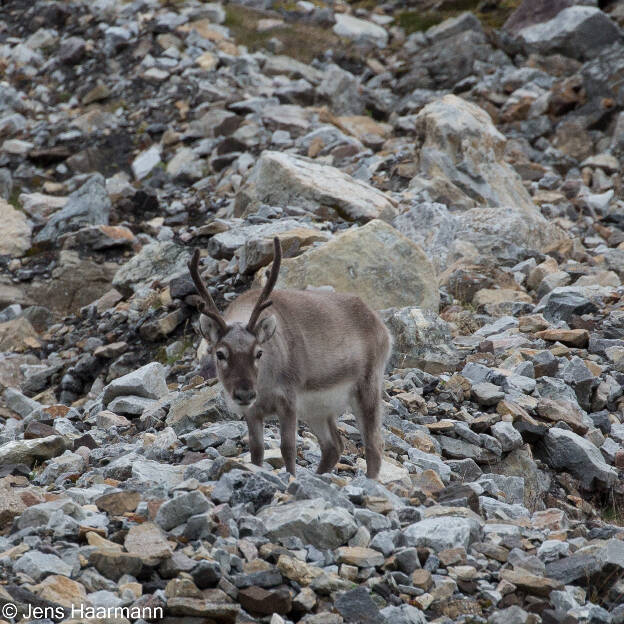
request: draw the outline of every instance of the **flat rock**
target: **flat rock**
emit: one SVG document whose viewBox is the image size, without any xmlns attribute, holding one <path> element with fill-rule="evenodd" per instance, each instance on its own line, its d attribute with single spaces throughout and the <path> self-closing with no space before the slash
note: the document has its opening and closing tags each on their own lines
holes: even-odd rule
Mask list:
<svg viewBox="0 0 624 624">
<path fill-rule="evenodd" d="M 357 525 L 351 515 L 340 507 L 331 508 L 324 499 L 312 499 L 289 503 L 275 507 L 268 507 L 259 512 L 257 516 L 266 528 L 268 536 L 272 539 L 293 535 L 321 549 L 330 548 L 336 548 L 344 544 L 357 531 Z"/>
<path fill-rule="evenodd" d="M 462 547 L 468 550 L 472 542 L 478 541 L 481 531 L 481 525 L 475 519 L 450 516 L 441 516 L 443 517 L 428 518 L 408 526 L 404 531 L 405 538 L 409 546 L 419 547 L 424 546 L 439 551 L 454 548 Z"/>
<path fill-rule="evenodd" d="M 378 218 L 390 220 L 397 214 L 395 202 L 390 197 L 366 183 L 353 178 L 335 167 L 319 163 L 307 158 L 279 152 L 264 151 L 254 167 L 246 183 L 237 196 L 235 214 L 241 216 L 253 211 L 262 203 L 279 206 L 295 205 L 310 211 L 324 218 L 333 218 L 339 216 L 360 222 Z"/>
<path fill-rule="evenodd" d="M 439 295 L 437 285 L 432 277 L 435 273 L 431 264 L 420 247 L 402 235 L 391 226 L 379 220 L 375 220 L 362 227 L 349 230 L 320 247 L 312 249 L 295 258 L 288 258 L 283 261 L 276 288 L 304 289 L 309 286 L 331 286 L 337 291 L 355 294 L 374 309 L 382 309 L 393 307 L 418 306 L 425 309 L 437 311 L 439 303 Z M 400 265 L 395 262 L 396 258 L 402 258 Z"/>
<path fill-rule="evenodd" d="M 31 466 L 37 461 L 44 461 L 62 454 L 68 448 L 69 444 L 67 439 L 59 435 L 55 435 L 41 438 L 26 440 L 17 440 L 6 443 L 0 446 L 0 466 L 10 464 L 25 464 Z"/>
<path fill-rule="evenodd" d="M 172 548 L 159 527 L 150 521 L 139 525 L 132 526 L 129 530 L 124 541 L 124 545 L 128 553 L 133 554 L 141 558 L 146 565 L 155 565 L 159 560 L 171 557 L 172 553 Z"/>
</svg>

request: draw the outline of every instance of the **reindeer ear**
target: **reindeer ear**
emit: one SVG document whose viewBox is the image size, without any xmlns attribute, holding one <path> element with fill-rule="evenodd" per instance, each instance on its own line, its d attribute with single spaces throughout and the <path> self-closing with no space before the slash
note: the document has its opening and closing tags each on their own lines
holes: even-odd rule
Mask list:
<svg viewBox="0 0 624 624">
<path fill-rule="evenodd" d="M 262 344 L 270 339 L 274 334 L 276 330 L 276 319 L 274 315 L 270 315 L 258 321 L 254 330 L 258 343 Z"/>
<path fill-rule="evenodd" d="M 222 329 L 218 323 L 212 318 L 204 314 L 200 314 L 199 324 L 200 332 L 208 343 L 211 349 L 215 346 L 222 336 Z"/>
</svg>

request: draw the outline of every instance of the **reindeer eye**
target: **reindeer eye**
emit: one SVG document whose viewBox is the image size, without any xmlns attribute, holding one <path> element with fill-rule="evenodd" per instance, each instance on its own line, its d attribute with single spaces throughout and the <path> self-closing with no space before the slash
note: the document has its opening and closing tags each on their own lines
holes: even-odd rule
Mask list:
<svg viewBox="0 0 624 624">
<path fill-rule="evenodd" d="M 263 353 L 261 350 L 258 350 L 256 353 L 255 357 L 256 359 L 260 359 Z"/>
<path fill-rule="evenodd" d="M 222 351 L 217 351 L 216 354 L 217 359 L 222 361 L 226 359 L 225 353 Z"/>
</svg>

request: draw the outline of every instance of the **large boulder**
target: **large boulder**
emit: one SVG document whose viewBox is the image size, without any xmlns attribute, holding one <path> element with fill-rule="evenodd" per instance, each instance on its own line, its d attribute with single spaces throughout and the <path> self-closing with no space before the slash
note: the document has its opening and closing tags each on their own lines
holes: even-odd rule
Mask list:
<svg viewBox="0 0 624 624">
<path fill-rule="evenodd" d="M 618 479 L 617 470 L 606 463 L 599 449 L 589 441 L 573 432 L 562 428 L 552 428 L 547 432 L 540 449 L 545 461 L 553 468 L 567 470 L 580 480 L 584 487 L 589 490 L 598 485 L 605 487 L 609 487 L 615 484 Z"/>
<path fill-rule="evenodd" d="M 338 216 L 357 221 L 367 221 L 377 218 L 391 220 L 397 213 L 395 201 L 385 194 L 366 183 L 355 179 L 336 168 L 301 156 L 271 151 L 264 151 L 236 198 L 235 215 L 241 216 L 254 211 L 261 204 L 280 206 L 294 205 L 310 211 L 324 218 L 334 218 Z"/>
<path fill-rule="evenodd" d="M 321 499 L 316 499 L 297 501 L 278 506 L 266 507 L 257 516 L 266 528 L 268 537 L 274 541 L 284 537 L 297 537 L 319 549 L 334 549 L 342 545 L 353 536 L 357 529 L 357 524 L 349 512 L 340 507 L 336 507 Z"/>
<path fill-rule="evenodd" d="M 518 34 L 522 29 L 551 20 L 559 13 L 573 4 L 573 0 L 524 0 L 509 17 L 503 25 L 503 29 L 512 34 Z"/>
<path fill-rule="evenodd" d="M 31 234 L 32 228 L 25 214 L 15 209 L 4 199 L 0 198 L 0 221 L 2 224 L 2 236 L 0 239 L 0 255 L 22 256 L 31 246 Z"/>
<path fill-rule="evenodd" d="M 415 122 L 419 152 L 419 171 L 409 186 L 415 197 L 452 207 L 451 218 L 438 206 L 434 211 L 430 204 L 416 202 L 407 210 L 413 213 L 411 217 L 395 220 L 397 227 L 407 226 L 411 232 L 420 232 L 416 238 L 428 236 L 419 224 L 419 212 L 431 213 L 424 222 L 434 221 L 441 234 L 434 236 L 434 242 L 447 241 L 452 237 L 470 241 L 483 253 L 490 255 L 507 254 L 509 245 L 540 250 L 566 237 L 562 229 L 546 220 L 540 213 L 518 175 L 504 160 L 506 139 L 496 128 L 487 113 L 477 106 L 453 95 L 448 95 L 425 106 L 416 117 Z"/>
<path fill-rule="evenodd" d="M 588 60 L 599 49 L 621 39 L 622 33 L 619 27 L 602 11 L 596 7 L 584 6 L 572 6 L 563 10 L 550 20 L 524 28 L 518 32 L 518 36 L 528 50 L 545 54 L 560 53 L 581 60 Z"/>
<path fill-rule="evenodd" d="M 52 215 L 44 227 L 35 237 L 35 243 L 53 242 L 63 233 L 75 231 L 87 225 L 108 225 L 111 203 L 106 190 L 105 182 L 102 176 L 96 175 L 91 177 L 79 188 L 69 196 L 65 205 L 60 211 Z"/>
<path fill-rule="evenodd" d="M 276 288 L 304 289 L 308 287 L 332 286 L 336 291 L 355 294 L 374 309 L 394 307 L 416 306 L 438 312 L 439 295 L 434 268 L 421 248 L 389 225 L 379 220 L 375 220 L 362 227 L 349 229 L 324 245 L 312 249 L 297 257 L 283 260 Z"/>
</svg>

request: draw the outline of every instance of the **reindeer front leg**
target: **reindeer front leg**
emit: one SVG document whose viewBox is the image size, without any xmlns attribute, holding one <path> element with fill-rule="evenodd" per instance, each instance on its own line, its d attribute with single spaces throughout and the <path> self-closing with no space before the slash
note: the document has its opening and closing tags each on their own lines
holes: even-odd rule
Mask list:
<svg viewBox="0 0 624 624">
<path fill-rule="evenodd" d="M 252 410 L 250 414 L 245 415 L 248 428 L 249 445 L 252 463 L 258 466 L 262 466 L 264 454 L 264 425 L 263 418 Z"/>
<path fill-rule="evenodd" d="M 290 403 L 285 401 L 278 407 L 278 416 L 280 425 L 281 447 L 280 445 L 282 455 L 287 471 L 294 476 L 296 471 L 296 439 L 297 423 L 296 408 Z"/>
</svg>

